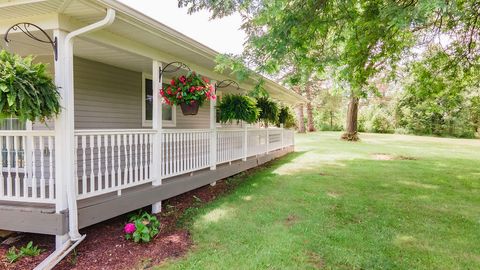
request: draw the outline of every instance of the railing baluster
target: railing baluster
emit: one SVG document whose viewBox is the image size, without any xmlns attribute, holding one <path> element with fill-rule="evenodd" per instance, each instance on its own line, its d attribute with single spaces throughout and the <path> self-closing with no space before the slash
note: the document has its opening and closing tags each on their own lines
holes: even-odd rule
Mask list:
<svg viewBox="0 0 480 270">
<path fill-rule="evenodd" d="M 101 169 L 101 153 L 102 143 L 101 136 L 99 135 L 96 136 L 97 146 L 97 163 L 98 169 L 97 174 L 98 190 L 102 190 L 104 186 L 103 185 Z"/>
<path fill-rule="evenodd" d="M 53 163 L 54 163 L 53 156 L 53 140 L 52 136 L 48 136 L 48 143 L 49 163 L 49 181 L 48 179 L 49 185 L 49 199 L 53 199 L 54 197 L 54 180 L 53 176 L 54 172 Z M 76 151 L 78 143 L 77 139 L 75 137 L 75 161 L 77 158 Z M 75 173 L 75 179 L 78 179 L 77 172 L 77 168 L 76 166 L 74 167 Z"/>
<path fill-rule="evenodd" d="M 129 183 L 128 179 L 129 174 L 128 167 L 128 159 L 127 144 L 127 136 L 129 136 L 125 134 L 123 135 L 124 153 L 124 160 L 125 164 L 124 169 L 124 183 L 122 184 L 126 185 Z"/>
<path fill-rule="evenodd" d="M 115 148 L 116 144 L 115 135 L 109 135 L 110 142 L 111 146 L 111 168 L 110 172 L 111 176 L 110 177 L 111 182 L 111 186 L 117 186 L 117 181 L 115 169 Z"/>
<path fill-rule="evenodd" d="M 6 150 L 7 156 L 6 154 L 7 160 L 7 196 L 10 197 L 12 196 L 12 185 L 11 170 L 11 166 L 10 147 L 10 137 L 12 136 L 7 136 L 6 139 Z"/>
<path fill-rule="evenodd" d="M 81 135 L 82 149 L 82 158 L 83 156 L 82 163 L 82 168 L 83 166 L 82 175 L 82 194 L 87 194 L 87 179 L 86 156 L 86 145 L 87 147 L 86 140 L 86 135 L 82 136 Z"/>
<path fill-rule="evenodd" d="M 134 181 L 133 172 L 134 165 L 133 167 L 133 149 L 134 149 L 132 141 L 132 135 L 130 134 L 128 135 L 129 153 L 129 178 L 128 182 L 131 183 L 135 182 Z"/>
<path fill-rule="evenodd" d="M 122 168 L 121 167 L 121 135 L 119 134 L 116 135 L 117 143 L 117 176 L 118 186 L 121 186 L 122 184 L 122 176 L 121 172 Z"/>
<path fill-rule="evenodd" d="M 105 157 L 104 164 L 105 167 L 104 172 L 104 176 L 105 188 L 111 188 L 109 173 L 108 166 L 108 146 L 109 148 L 108 136 L 106 135 L 103 136 L 104 144 L 104 159 Z"/>
<path fill-rule="evenodd" d="M 94 164 L 94 135 L 90 135 L 89 137 L 90 141 L 90 146 L 89 144 L 90 152 L 90 167 L 91 165 L 90 172 L 91 170 L 90 177 L 90 192 L 92 192 L 96 191 L 95 184 Z"/>
<path fill-rule="evenodd" d="M 139 139 L 137 134 L 134 134 L 133 137 L 133 143 L 135 151 L 134 156 L 135 163 L 134 168 L 134 176 L 135 182 L 136 182 L 140 181 L 139 176 L 139 166 L 138 168 L 139 154 L 138 148 L 139 146 L 138 139 Z"/>
<path fill-rule="evenodd" d="M 14 149 L 15 157 L 14 155 L 15 161 L 15 177 L 14 192 L 14 196 L 16 197 L 20 197 L 20 187 L 19 168 L 19 147 L 18 142 L 19 138 L 18 136 L 14 136 Z"/>
<path fill-rule="evenodd" d="M 144 134 L 140 134 L 139 140 L 140 152 L 139 151 L 140 157 L 140 167 L 139 165 L 140 172 L 140 176 L 139 176 L 141 181 L 144 180 L 145 180 L 144 175 L 144 166 L 143 162 L 144 162 L 143 156 L 144 138 Z"/>
<path fill-rule="evenodd" d="M 28 198 L 28 177 L 29 179 L 28 168 L 29 168 L 28 163 L 29 159 L 27 157 L 27 136 L 22 136 L 23 157 L 23 167 L 24 171 L 23 182 L 23 196 L 24 198 Z M 1 184 L 0 191 L 0 196 L 3 196 L 3 192 L 1 192 L 3 189 L 3 180 L 2 182 L 0 178 L 0 186 Z M 0 163 L 3 169 L 3 165 L 1 162 L 1 156 L 0 158 Z M 3 170 L 2 173 L 1 173 L 3 176 Z"/>
</svg>

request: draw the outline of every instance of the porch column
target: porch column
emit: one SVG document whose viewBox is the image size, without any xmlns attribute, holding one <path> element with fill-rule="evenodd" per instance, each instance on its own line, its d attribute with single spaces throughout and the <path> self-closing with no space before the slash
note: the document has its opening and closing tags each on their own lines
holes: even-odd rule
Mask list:
<svg viewBox="0 0 480 270">
<path fill-rule="evenodd" d="M 281 132 L 281 149 L 284 149 L 285 148 L 284 139 L 284 124 L 280 124 Z"/>
<path fill-rule="evenodd" d="M 60 96 L 60 102 L 61 110 L 58 116 L 55 120 L 54 126 L 55 130 L 55 190 L 56 200 L 55 207 L 56 213 L 60 213 L 68 208 L 67 199 L 67 189 L 66 184 L 69 179 L 65 178 L 67 170 L 73 170 L 73 162 L 71 163 L 67 158 L 67 152 L 71 150 L 66 146 L 65 138 L 71 135 L 69 128 L 73 128 L 73 125 L 69 125 L 69 114 L 73 113 L 72 108 L 67 105 L 69 96 L 73 94 L 68 92 L 72 90 L 66 86 L 65 77 L 65 57 L 61 57 L 65 52 L 65 38 L 67 33 L 61 30 L 54 30 L 53 34 L 57 39 L 58 56 L 58 60 L 54 62 L 54 71 L 55 83 L 58 88 Z M 57 235 L 55 241 L 57 250 L 62 247 L 65 242 L 69 239 L 68 233 L 61 235 Z"/>
<path fill-rule="evenodd" d="M 269 154 L 269 143 L 270 145 L 269 138 L 269 128 L 267 125 L 266 130 L 266 149 L 267 147 L 266 152 L 266 154 Z"/>
<path fill-rule="evenodd" d="M 217 156 L 217 135 L 216 114 L 216 107 L 217 99 L 213 99 L 211 100 L 210 101 L 210 170 L 216 170 Z M 211 83 L 216 87 L 216 81 L 212 81 Z M 215 88 L 215 92 L 216 94 L 216 90 Z"/>
<path fill-rule="evenodd" d="M 153 140 L 153 180 L 152 184 L 155 186 L 158 186 L 162 184 L 162 174 L 161 170 L 163 161 L 161 160 L 162 156 L 161 154 L 163 145 L 162 138 L 162 101 L 159 92 L 162 86 L 163 75 L 161 77 L 160 71 L 162 68 L 162 63 L 153 59 L 152 68 L 152 96 L 153 100 L 152 117 L 152 128 L 155 132 Z M 161 212 L 162 206 L 162 202 L 160 201 L 152 204 L 152 213 L 157 213 Z"/>
<path fill-rule="evenodd" d="M 247 160 L 248 152 L 248 129 L 247 122 L 243 121 L 244 134 L 243 153 L 243 159 L 241 160 L 245 161 Z"/>
</svg>

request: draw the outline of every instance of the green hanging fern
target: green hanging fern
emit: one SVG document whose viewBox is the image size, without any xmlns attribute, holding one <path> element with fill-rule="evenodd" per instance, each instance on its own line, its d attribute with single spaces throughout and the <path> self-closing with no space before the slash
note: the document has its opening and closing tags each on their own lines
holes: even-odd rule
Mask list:
<svg viewBox="0 0 480 270">
<path fill-rule="evenodd" d="M 276 102 L 275 102 L 267 97 L 260 97 L 258 98 L 257 99 L 257 107 L 260 111 L 260 114 L 258 118 L 260 122 L 261 121 L 266 125 L 264 126 L 268 126 L 268 124 L 274 124 L 278 121 L 279 108 Z"/>
<path fill-rule="evenodd" d="M 60 112 L 59 93 L 51 77 L 46 70 L 46 65 L 39 63 L 34 65 L 32 56 L 23 58 L 17 55 L 14 55 L 4 50 L 0 51 L 0 120 L 11 116 L 16 117 L 23 121 L 29 120 L 33 121 L 38 120 L 42 122 L 49 118 L 55 117 Z"/>
<path fill-rule="evenodd" d="M 282 123 L 285 128 L 290 128 L 295 126 L 295 119 L 289 107 L 287 106 L 281 106 L 280 111 L 278 115 L 277 126 L 280 126 Z"/>
<path fill-rule="evenodd" d="M 232 123 L 235 119 L 238 123 L 240 121 L 244 121 L 248 123 L 253 123 L 257 121 L 259 115 L 259 111 L 256 106 L 255 100 L 247 96 L 236 94 L 228 94 L 222 97 L 217 107 L 219 112 L 218 116 L 218 120 L 222 123 Z"/>
</svg>

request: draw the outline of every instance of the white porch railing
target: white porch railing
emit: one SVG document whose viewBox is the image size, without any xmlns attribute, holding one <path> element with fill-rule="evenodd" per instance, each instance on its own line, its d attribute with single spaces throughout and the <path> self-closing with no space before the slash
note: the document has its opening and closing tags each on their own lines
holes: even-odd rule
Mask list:
<svg viewBox="0 0 480 270">
<path fill-rule="evenodd" d="M 207 129 L 185 130 L 172 130 L 162 130 L 162 159 L 161 164 L 162 178 L 170 177 L 195 171 L 206 168 L 210 166 L 210 155 L 209 151 L 210 147 L 210 138 L 211 130 Z"/>
<path fill-rule="evenodd" d="M 221 164 L 226 162 L 230 162 L 235 160 L 242 159 L 244 156 L 243 148 L 244 149 L 244 129 L 217 129 L 217 164 Z"/>
<path fill-rule="evenodd" d="M 0 146 L 1 148 L 0 161 L 2 171 L 0 175 L 0 200 L 29 202 L 46 203 L 55 203 L 55 193 L 54 146 L 55 144 L 53 131 L 21 131 L 0 131 Z"/>
<path fill-rule="evenodd" d="M 170 129 L 162 130 L 160 137 L 162 142 L 161 161 L 153 160 L 153 147 L 156 131 L 147 129 L 127 130 L 77 130 L 74 137 L 75 153 L 75 175 L 78 200 L 113 192 L 119 192 L 127 188 L 153 182 L 153 162 L 159 162 L 162 179 L 189 173 L 212 167 L 212 157 L 216 157 L 216 165 L 260 155 L 293 145 L 293 131 L 277 128 L 249 128 L 247 129 L 219 129 L 215 130 L 205 129 L 192 130 Z M 0 131 L 0 143 L 1 149 L 0 162 L 2 169 L 0 176 L 0 201 L 15 201 L 45 203 L 55 203 L 55 131 Z M 213 139 L 216 139 L 216 155 L 211 155 L 210 148 Z M 215 132 L 216 137 L 210 135 Z"/>
<path fill-rule="evenodd" d="M 76 160 L 75 169 L 76 167 L 75 176 L 77 180 L 77 190 L 78 198 L 82 199 L 124 189 L 134 186 L 147 183 L 152 181 L 153 147 L 153 136 L 156 132 L 152 130 L 77 130 L 75 133 L 75 142 L 76 148 L 75 154 Z"/>
</svg>

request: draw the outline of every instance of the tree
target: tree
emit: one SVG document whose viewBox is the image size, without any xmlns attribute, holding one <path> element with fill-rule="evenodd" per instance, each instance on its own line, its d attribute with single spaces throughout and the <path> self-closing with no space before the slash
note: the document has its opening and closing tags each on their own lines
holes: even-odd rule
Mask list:
<svg viewBox="0 0 480 270">
<path fill-rule="evenodd" d="M 309 101 L 306 105 L 307 117 L 307 130 L 308 132 L 312 132 L 316 131 L 314 124 L 313 113 L 312 101 L 313 99 L 313 88 L 312 83 L 308 83 L 305 88 L 306 96 Z"/>
<path fill-rule="evenodd" d="M 318 89 L 318 95 L 315 101 L 318 107 L 316 111 L 317 115 L 315 118 L 316 126 L 322 130 L 340 130 L 344 124 L 340 122 L 340 118 L 342 113 L 342 96 L 337 92 L 332 89 Z"/>
<path fill-rule="evenodd" d="M 212 18 L 227 16 L 238 11 L 244 18 L 243 28 L 248 36 L 243 57 L 248 64 L 258 67 L 258 71 L 270 74 L 287 73 L 291 71 L 293 81 L 311 72 L 322 73 L 328 65 L 336 71 L 335 79 L 343 82 L 348 86 L 343 90 L 347 92 L 350 98 L 346 125 L 347 129 L 344 138 L 357 140 L 357 120 L 359 99 L 366 97 L 369 90 L 369 79 L 386 67 L 395 67 L 409 49 L 423 41 L 434 42 L 435 38 L 447 34 L 453 39 L 448 48 L 452 53 L 469 62 L 474 61 L 480 53 L 478 43 L 480 23 L 480 3 L 476 0 L 453 1 L 381 0 L 364 1 L 358 0 L 331 1 L 321 0 L 225 0 L 221 1 L 205 0 L 179 0 L 179 5 L 188 7 L 190 12 L 206 9 L 212 12 Z"/>
<path fill-rule="evenodd" d="M 433 47 L 427 52 L 425 59 L 411 64 L 411 78 L 405 83 L 404 92 L 397 105 L 397 115 L 400 126 L 415 134 L 423 134 L 446 135 L 460 137 L 473 137 L 478 128 L 478 99 L 480 99 L 479 91 L 480 71 L 473 67 L 452 64 L 452 58 L 439 47 Z"/>
<path fill-rule="evenodd" d="M 295 108 L 296 113 L 297 127 L 297 131 L 300 133 L 304 133 L 306 132 L 304 116 L 304 108 L 303 104 L 298 104 Z M 293 87 L 293 88 L 295 92 L 299 93 L 300 95 L 301 91 L 300 87 L 296 86 Z"/>
</svg>

